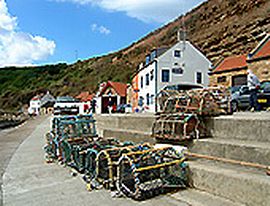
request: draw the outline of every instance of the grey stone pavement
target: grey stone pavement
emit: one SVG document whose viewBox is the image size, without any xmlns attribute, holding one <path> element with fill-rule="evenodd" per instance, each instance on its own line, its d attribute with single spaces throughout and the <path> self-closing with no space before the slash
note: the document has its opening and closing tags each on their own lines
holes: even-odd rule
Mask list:
<svg viewBox="0 0 270 206">
<path fill-rule="evenodd" d="M 137 202 L 127 198 L 112 198 L 110 192 L 105 190 L 88 192 L 86 189 L 86 185 L 83 181 L 80 176 L 73 177 L 68 169 L 56 164 L 46 164 L 44 161 L 44 152 L 42 148 L 44 144 L 44 135 L 49 129 L 49 118 L 41 120 L 40 119 L 35 123 L 31 122 L 27 124 L 37 125 L 31 134 L 27 133 L 28 137 L 22 142 L 17 140 L 17 144 L 21 143 L 7 165 L 4 169 L 3 182 L 3 203 L 8 206 L 41 205 L 109 205 L 113 206 L 130 205 L 154 205 L 159 206 L 170 205 L 187 206 L 187 203 L 179 201 L 177 197 L 166 195 L 159 196 L 146 201 Z M 17 135 L 21 136 L 19 131 L 17 131 Z"/>
<path fill-rule="evenodd" d="M 36 126 L 38 124 L 43 121 L 45 117 L 40 117 L 42 118 L 32 119 L 28 120 L 27 122 L 22 125 L 19 126 L 14 128 L 2 130 L 0 130 L 0 206 L 3 205 L 2 186 L 3 181 L 2 180 L 3 175 L 6 168 L 13 154 L 16 150 L 22 141 L 26 139 L 29 136 Z"/>
</svg>

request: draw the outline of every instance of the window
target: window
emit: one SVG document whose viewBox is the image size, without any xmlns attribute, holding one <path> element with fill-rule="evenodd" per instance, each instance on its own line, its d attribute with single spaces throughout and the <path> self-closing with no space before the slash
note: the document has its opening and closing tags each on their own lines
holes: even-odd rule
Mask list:
<svg viewBox="0 0 270 206">
<path fill-rule="evenodd" d="M 154 78 L 154 70 L 151 70 L 150 75 L 150 80 L 152 81 Z"/>
<path fill-rule="evenodd" d="M 151 52 L 151 60 L 152 60 L 157 57 L 157 51 L 155 50 Z"/>
<path fill-rule="evenodd" d="M 174 53 L 174 57 L 181 57 L 181 51 L 179 50 L 175 50 Z"/>
<path fill-rule="evenodd" d="M 246 85 L 247 83 L 247 75 L 238 75 L 236 76 L 232 76 L 232 86 Z"/>
<path fill-rule="evenodd" d="M 172 69 L 172 73 L 177 74 L 183 74 L 184 70 L 183 69 L 179 67 L 180 68 L 174 68 Z"/>
<path fill-rule="evenodd" d="M 143 88 L 143 76 L 141 76 L 141 88 Z"/>
<path fill-rule="evenodd" d="M 196 72 L 196 83 L 198 84 L 202 84 L 202 73 L 200 72 Z"/>
<path fill-rule="evenodd" d="M 144 98 L 141 96 L 140 95 L 138 102 L 138 106 L 142 107 L 144 103 Z"/>
<path fill-rule="evenodd" d="M 169 82 L 170 80 L 170 70 L 167 69 L 165 70 L 166 69 L 162 70 L 162 74 L 161 81 L 164 82 Z"/>
<path fill-rule="evenodd" d="M 154 95 L 151 95 L 150 100 L 150 104 L 154 104 Z"/>
<path fill-rule="evenodd" d="M 148 65 L 150 62 L 150 55 L 147 55 L 146 58 L 145 64 Z"/>
<path fill-rule="evenodd" d="M 150 103 L 150 97 L 149 93 L 147 93 L 146 98 L 146 104 L 149 105 Z"/>
<path fill-rule="evenodd" d="M 222 83 L 226 82 L 227 79 L 226 76 L 221 76 L 217 78 L 217 83 Z"/>
<path fill-rule="evenodd" d="M 146 74 L 146 85 L 149 85 L 149 74 Z"/>
</svg>

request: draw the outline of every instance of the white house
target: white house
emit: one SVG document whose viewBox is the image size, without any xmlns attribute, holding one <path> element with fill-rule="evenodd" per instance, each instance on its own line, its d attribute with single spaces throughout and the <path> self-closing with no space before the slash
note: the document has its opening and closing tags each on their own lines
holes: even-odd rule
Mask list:
<svg viewBox="0 0 270 206">
<path fill-rule="evenodd" d="M 41 97 L 38 95 L 34 96 L 30 101 L 29 106 L 28 113 L 32 114 L 39 115 L 41 106 Z"/>
<path fill-rule="evenodd" d="M 180 41 L 168 49 L 165 48 L 152 50 L 151 54 L 146 56 L 146 60 L 139 68 L 139 69 L 133 78 L 132 84 L 133 88 L 133 111 L 144 109 L 144 111 L 153 113 L 158 111 L 158 106 L 156 103 L 156 97 L 160 90 L 161 90 L 167 86 L 174 85 L 182 85 L 183 87 L 202 86 L 208 86 L 209 82 L 208 74 L 208 70 L 211 66 L 211 62 L 197 49 L 188 41 Z"/>
<path fill-rule="evenodd" d="M 103 113 L 109 113 L 109 107 L 111 106 L 113 111 L 115 111 L 119 105 L 121 105 L 126 104 L 127 88 L 127 84 L 119 82 L 115 82 L 109 81 L 108 82 L 104 82 L 99 85 L 99 90 L 97 93 L 96 98 L 97 106 L 97 110 L 96 110 L 98 114 Z"/>
</svg>

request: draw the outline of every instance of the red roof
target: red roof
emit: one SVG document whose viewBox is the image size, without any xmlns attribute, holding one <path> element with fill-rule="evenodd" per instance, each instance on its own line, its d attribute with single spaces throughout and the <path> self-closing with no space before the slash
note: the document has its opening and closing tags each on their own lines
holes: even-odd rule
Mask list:
<svg viewBox="0 0 270 206">
<path fill-rule="evenodd" d="M 103 88 L 100 94 L 101 95 L 105 92 L 108 87 L 112 87 L 119 96 L 125 97 L 127 92 L 127 85 L 123 83 L 118 82 L 114 82 L 108 81 L 106 85 Z"/>
<path fill-rule="evenodd" d="M 213 73 L 222 72 L 230 71 L 235 69 L 239 69 L 247 67 L 246 56 L 247 55 L 238 55 L 240 56 L 235 56 L 229 57 L 225 59 L 214 69 Z"/>
<path fill-rule="evenodd" d="M 79 99 L 83 98 L 88 95 L 89 95 L 89 92 L 81 92 L 80 94 L 75 97 L 75 98 Z"/>
<path fill-rule="evenodd" d="M 86 102 L 87 101 L 91 101 L 93 99 L 94 95 L 95 94 L 91 94 L 88 92 L 81 92 L 80 94 L 75 97 L 81 101 Z"/>
<path fill-rule="evenodd" d="M 31 100 L 33 101 L 40 100 L 42 98 L 38 95 L 34 96 Z"/>
<path fill-rule="evenodd" d="M 264 39 L 263 39 L 253 53 L 250 60 L 261 58 L 268 57 L 270 57 L 270 36 L 268 36 Z"/>
</svg>

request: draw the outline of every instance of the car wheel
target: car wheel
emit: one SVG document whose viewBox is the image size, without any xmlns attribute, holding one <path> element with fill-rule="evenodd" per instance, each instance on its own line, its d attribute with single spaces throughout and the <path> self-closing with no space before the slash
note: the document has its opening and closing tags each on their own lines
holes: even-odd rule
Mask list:
<svg viewBox="0 0 270 206">
<path fill-rule="evenodd" d="M 238 109 L 238 103 L 236 101 L 232 101 L 231 106 L 232 112 L 236 112 Z"/>
</svg>

